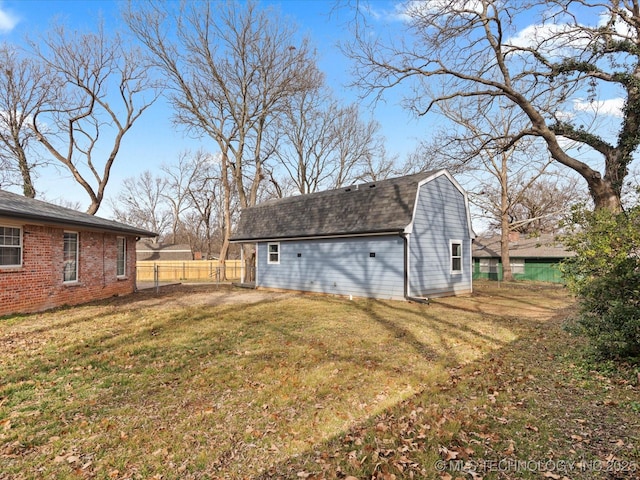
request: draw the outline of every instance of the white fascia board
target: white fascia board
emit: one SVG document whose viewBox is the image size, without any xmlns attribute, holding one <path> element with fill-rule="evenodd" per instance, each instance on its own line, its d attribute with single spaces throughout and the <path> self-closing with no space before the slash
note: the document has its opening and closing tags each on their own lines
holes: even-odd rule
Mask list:
<svg viewBox="0 0 640 480">
<path fill-rule="evenodd" d="M 472 227 L 470 215 L 469 202 L 467 193 L 451 174 L 446 170 L 441 170 L 423 180 L 418 183 L 417 191 L 413 210 L 412 219 L 409 225 L 405 228 L 404 233 L 408 234 L 412 233 L 416 214 L 420 191 L 420 188 L 427 183 L 443 175 L 447 177 L 458 191 L 463 195 L 465 206 L 468 227 L 469 229 L 469 235 L 471 239 L 475 239 L 476 235 Z"/>
</svg>

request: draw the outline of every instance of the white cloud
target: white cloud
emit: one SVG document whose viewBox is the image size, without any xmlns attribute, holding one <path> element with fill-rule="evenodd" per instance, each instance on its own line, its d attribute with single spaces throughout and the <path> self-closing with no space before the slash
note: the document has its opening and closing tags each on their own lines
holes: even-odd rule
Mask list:
<svg viewBox="0 0 640 480">
<path fill-rule="evenodd" d="M 466 13 L 478 13 L 482 12 L 482 3 L 478 0 L 410 0 L 395 4 L 395 10 L 391 17 L 396 20 L 407 22 L 423 16 L 438 15 L 446 16 L 457 15 L 463 15 Z"/>
<path fill-rule="evenodd" d="M 615 16 L 613 22 L 613 29 L 616 34 L 622 39 L 627 38 L 635 39 L 635 28 L 629 23 L 625 21 L 619 16 Z M 599 16 L 598 27 L 603 27 L 609 25 L 611 22 L 611 17 L 610 13 L 606 11 Z M 627 10 L 628 18 L 634 18 L 633 12 Z M 626 9 L 623 7 L 620 8 L 624 12 Z"/>
<path fill-rule="evenodd" d="M 555 120 L 573 123 L 579 122 L 579 118 L 589 118 L 594 119 L 598 117 L 606 117 L 623 118 L 624 99 L 619 97 L 606 100 L 599 100 L 589 101 L 582 99 L 573 99 L 573 110 L 564 110 L 555 112 L 554 117 Z M 588 115 L 587 117 L 581 116 L 581 112 Z"/>
<path fill-rule="evenodd" d="M 11 13 L 0 7 L 0 33 L 9 33 L 16 26 L 19 21 L 17 17 L 11 14 Z"/>
<path fill-rule="evenodd" d="M 624 106 L 624 99 L 620 98 L 612 98 L 614 99 L 592 101 L 592 102 L 581 100 L 574 100 L 574 110 L 596 114 L 616 117 L 621 118 L 623 114 L 622 110 Z"/>
<path fill-rule="evenodd" d="M 550 57 L 571 56 L 574 49 L 582 50 L 588 45 L 589 39 L 587 35 L 580 26 L 558 23 L 560 24 L 538 24 L 530 25 L 520 30 L 517 34 L 506 41 L 506 44 L 516 47 L 535 49 L 541 53 Z"/>
</svg>

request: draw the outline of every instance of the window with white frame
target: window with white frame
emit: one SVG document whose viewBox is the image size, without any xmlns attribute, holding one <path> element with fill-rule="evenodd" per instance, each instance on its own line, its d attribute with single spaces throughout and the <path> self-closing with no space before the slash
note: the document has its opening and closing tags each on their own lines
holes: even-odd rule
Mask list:
<svg viewBox="0 0 640 480">
<path fill-rule="evenodd" d="M 451 265 L 451 274 L 458 274 L 462 273 L 462 242 L 458 240 L 450 240 Z"/>
<path fill-rule="evenodd" d="M 280 243 L 268 243 L 267 246 L 268 257 L 267 262 L 269 264 L 280 264 Z"/>
<path fill-rule="evenodd" d="M 126 237 L 117 237 L 117 273 L 116 271 L 117 277 L 126 277 L 126 264 L 127 248 Z"/>
<path fill-rule="evenodd" d="M 524 274 L 525 272 L 525 260 L 523 259 L 510 259 L 510 263 L 512 274 Z"/>
<path fill-rule="evenodd" d="M 22 230 L 20 227 L 0 226 L 0 267 L 20 267 L 22 264 Z"/>
<path fill-rule="evenodd" d="M 480 258 L 479 267 L 480 273 L 484 273 L 495 274 L 498 272 L 498 268 L 499 260 L 495 258 Z"/>
<path fill-rule="evenodd" d="M 79 234 L 76 232 L 64 232 L 63 255 L 63 282 L 67 283 L 72 282 L 78 282 L 78 269 L 79 247 Z"/>
</svg>

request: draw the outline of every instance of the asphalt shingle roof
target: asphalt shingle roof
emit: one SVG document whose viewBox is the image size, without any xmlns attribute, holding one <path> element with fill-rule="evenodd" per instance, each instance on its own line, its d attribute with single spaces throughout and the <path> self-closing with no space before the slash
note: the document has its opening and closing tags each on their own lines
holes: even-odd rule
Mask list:
<svg viewBox="0 0 640 480">
<path fill-rule="evenodd" d="M 41 223 L 74 227 L 78 227 L 134 235 L 142 237 L 153 237 L 158 235 L 149 231 L 137 228 L 115 221 L 80 212 L 67 208 L 26 197 L 6 191 L 0 190 L 0 217 L 10 218 Z"/>
<path fill-rule="evenodd" d="M 231 241 L 254 241 L 259 240 L 324 236 L 402 232 L 411 222 L 419 182 L 441 171 L 441 169 L 423 173 L 314 193 L 267 201 L 244 210 Z"/>
<path fill-rule="evenodd" d="M 554 235 L 550 234 L 542 234 L 538 236 L 528 238 L 521 235 L 517 241 L 510 241 L 509 246 L 509 256 L 515 258 L 565 258 L 575 256 L 575 252 L 567 251 L 561 243 L 557 241 Z M 501 254 L 500 236 L 491 236 L 493 237 L 476 238 L 473 245 L 473 257 L 478 258 L 499 258 Z"/>
<path fill-rule="evenodd" d="M 169 244 L 153 243 L 151 240 L 145 239 L 137 242 L 136 246 L 137 260 L 141 261 L 152 260 L 172 260 L 176 261 L 185 260 L 193 260 L 193 254 L 190 244 Z"/>
</svg>

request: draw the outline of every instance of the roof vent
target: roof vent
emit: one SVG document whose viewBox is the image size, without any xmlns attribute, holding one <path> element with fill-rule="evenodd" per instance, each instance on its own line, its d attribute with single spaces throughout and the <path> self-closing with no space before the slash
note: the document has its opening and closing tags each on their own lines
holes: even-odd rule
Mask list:
<svg viewBox="0 0 640 480">
<path fill-rule="evenodd" d="M 377 186 L 375 184 L 371 184 L 370 183 L 369 188 L 374 188 Z"/>
<path fill-rule="evenodd" d="M 345 189 L 345 192 L 350 192 L 351 191 L 351 187 L 349 187 Z"/>
</svg>

